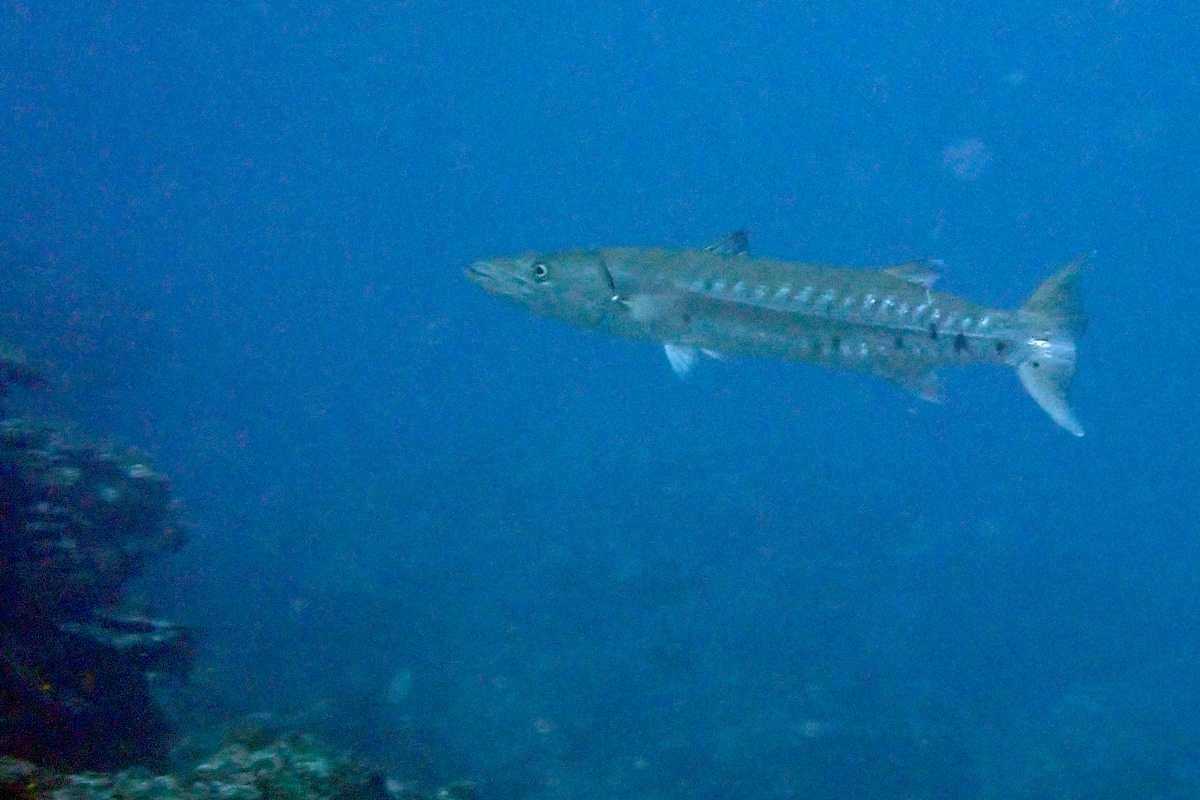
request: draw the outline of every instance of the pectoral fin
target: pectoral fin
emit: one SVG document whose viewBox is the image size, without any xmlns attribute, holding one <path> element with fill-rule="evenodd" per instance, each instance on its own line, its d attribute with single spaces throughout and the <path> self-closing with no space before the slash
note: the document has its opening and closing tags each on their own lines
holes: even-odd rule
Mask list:
<svg viewBox="0 0 1200 800">
<path fill-rule="evenodd" d="M 671 344 L 664 344 L 664 350 L 674 372 L 681 378 L 686 378 L 695 364 L 699 353 L 696 347 Z"/>
</svg>

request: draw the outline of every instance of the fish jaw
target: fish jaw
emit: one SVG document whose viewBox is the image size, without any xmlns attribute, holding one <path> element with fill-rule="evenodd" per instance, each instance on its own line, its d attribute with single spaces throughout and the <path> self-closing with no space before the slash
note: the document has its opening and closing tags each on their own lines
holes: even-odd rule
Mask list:
<svg viewBox="0 0 1200 800">
<path fill-rule="evenodd" d="M 464 273 L 468 280 L 489 294 L 522 302 L 529 300 L 533 293 L 533 284 L 519 272 L 511 261 L 506 259 L 479 260 L 471 264 Z"/>
</svg>

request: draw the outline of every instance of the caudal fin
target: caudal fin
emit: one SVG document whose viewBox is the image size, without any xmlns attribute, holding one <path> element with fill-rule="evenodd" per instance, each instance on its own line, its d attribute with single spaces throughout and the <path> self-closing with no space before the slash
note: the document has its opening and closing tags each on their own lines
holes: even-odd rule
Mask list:
<svg viewBox="0 0 1200 800">
<path fill-rule="evenodd" d="M 1069 404 L 1068 395 L 1076 364 L 1076 341 L 1086 329 L 1087 321 L 1080 293 L 1080 276 L 1088 256 L 1082 255 L 1045 281 L 1020 308 L 1019 316 L 1028 327 L 1029 334 L 1023 358 L 1017 365 L 1017 372 L 1026 390 L 1055 422 L 1076 436 L 1082 436 L 1084 432 Z"/>
</svg>

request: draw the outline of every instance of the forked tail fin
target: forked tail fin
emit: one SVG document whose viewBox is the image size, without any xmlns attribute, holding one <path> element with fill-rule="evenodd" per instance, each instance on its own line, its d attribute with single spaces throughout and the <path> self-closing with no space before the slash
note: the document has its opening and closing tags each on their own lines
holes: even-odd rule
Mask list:
<svg viewBox="0 0 1200 800">
<path fill-rule="evenodd" d="M 1023 358 L 1017 364 L 1018 375 L 1029 394 L 1055 422 L 1076 436 L 1082 436 L 1084 432 L 1069 404 L 1068 395 L 1076 364 L 1076 341 L 1086 329 L 1087 317 L 1083 309 L 1080 291 L 1081 271 L 1088 258 L 1083 254 L 1045 281 L 1021 307 L 1019 314 L 1029 331 Z"/>
</svg>

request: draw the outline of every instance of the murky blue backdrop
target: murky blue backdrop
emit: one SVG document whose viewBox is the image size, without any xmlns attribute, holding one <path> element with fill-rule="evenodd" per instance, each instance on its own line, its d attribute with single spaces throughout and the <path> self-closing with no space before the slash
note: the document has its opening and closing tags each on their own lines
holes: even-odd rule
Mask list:
<svg viewBox="0 0 1200 800">
<path fill-rule="evenodd" d="M 137 599 L 209 630 L 190 701 L 211 722 L 265 709 L 317 727 L 402 778 L 478 780 L 484 798 L 811 797 L 1009 798 L 1194 797 L 1200 792 L 1198 456 L 1200 446 L 1196 252 L 1200 251 L 1200 15 L 1191 4 L 1069 0 L 1001 4 L 789 3 L 622 4 L 12 2 L 0 11 L 0 335 L 47 363 L 55 385 L 18 405 L 144 447 L 171 476 L 195 529 L 189 549 L 152 570 Z M 460 275 L 473 258 L 576 245 L 695 245 L 747 226 L 758 254 L 867 267 L 930 256 L 947 262 L 942 288 L 1000 306 L 1018 305 L 1046 275 L 1081 251 L 1095 251 L 1084 289 L 1091 317 L 1073 397 L 1087 438 L 1057 430 L 1005 370 L 978 369 L 950 375 L 948 405 L 923 405 L 879 381 L 777 363 L 714 361 L 681 383 L 654 346 L 610 340 L 530 316 L 476 292 Z"/>
</svg>

